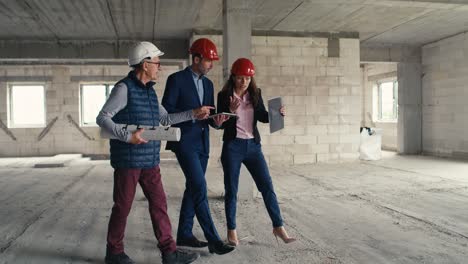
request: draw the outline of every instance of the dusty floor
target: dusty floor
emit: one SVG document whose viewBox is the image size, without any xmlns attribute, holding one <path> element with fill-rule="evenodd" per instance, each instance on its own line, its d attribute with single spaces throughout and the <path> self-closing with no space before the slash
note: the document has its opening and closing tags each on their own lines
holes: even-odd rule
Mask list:
<svg viewBox="0 0 468 264">
<path fill-rule="evenodd" d="M 272 167 L 271 171 L 287 229 L 298 241 L 290 245 L 278 244 L 271 233 L 271 223 L 258 193 L 253 201 L 240 203 L 238 211 L 238 228 L 241 244 L 233 253 L 223 256 L 211 255 L 205 250 L 199 250 L 202 256 L 196 263 L 380 263 L 468 263 L 468 162 L 425 157 L 399 156 L 387 153 L 382 161 L 283 167 Z M 33 167 L 35 163 L 47 161 L 47 158 L 0 159 L 0 263 L 103 263 L 108 218 L 112 204 L 112 170 L 107 161 L 91 161 L 76 159 L 66 161 L 64 167 L 46 169 Z M 139 190 L 129 219 L 125 241 L 127 253 L 138 263 L 162 263 L 153 236 L 144 196 Z M 176 162 L 164 161 L 161 166 L 168 199 L 169 212 L 175 230 L 177 222 L 183 185 L 183 176 Z M 209 168 L 208 180 L 211 211 L 220 235 L 224 238 L 226 233 L 222 195 L 223 190 L 221 168 Z M 201 238 L 201 231 L 197 225 L 195 232 Z"/>
</svg>

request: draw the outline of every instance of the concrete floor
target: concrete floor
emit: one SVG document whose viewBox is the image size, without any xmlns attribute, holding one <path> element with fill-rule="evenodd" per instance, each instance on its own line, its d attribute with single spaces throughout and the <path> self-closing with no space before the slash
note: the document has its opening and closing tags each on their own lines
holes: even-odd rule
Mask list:
<svg viewBox="0 0 468 264">
<path fill-rule="evenodd" d="M 376 162 L 360 162 L 344 164 L 327 164 L 286 167 L 272 167 L 271 171 L 287 229 L 298 241 L 290 245 L 278 244 L 271 233 L 271 224 L 259 194 L 252 202 L 240 202 L 238 212 L 238 228 L 241 244 L 233 253 L 223 256 L 210 255 L 206 250 L 199 250 L 202 256 L 196 263 L 419 263 L 468 263 L 468 162 L 413 156 L 399 156 L 386 152 L 383 160 Z M 103 263 L 108 218 L 112 204 L 112 170 L 107 161 L 91 161 L 75 158 L 64 161 L 65 167 L 44 169 L 32 167 L 39 162 L 46 163 L 49 158 L 26 158 L 22 159 L 0 159 L 0 263 Z M 143 194 L 138 191 L 128 223 L 125 241 L 127 253 L 139 263 L 161 263 L 153 235 L 145 201 Z M 183 175 L 175 161 L 163 161 L 162 170 L 168 201 L 169 213 L 175 230 L 183 187 Z M 223 239 L 226 233 L 222 195 L 223 190 L 221 168 L 209 168 L 208 179 L 210 202 L 213 218 Z M 196 225 L 195 234 L 202 238 L 200 229 Z"/>
</svg>

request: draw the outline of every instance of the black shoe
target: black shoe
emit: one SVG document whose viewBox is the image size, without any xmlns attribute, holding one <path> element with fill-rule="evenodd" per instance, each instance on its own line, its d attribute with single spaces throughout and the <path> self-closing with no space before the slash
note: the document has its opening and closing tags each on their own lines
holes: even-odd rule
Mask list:
<svg viewBox="0 0 468 264">
<path fill-rule="evenodd" d="M 186 247 L 201 248 L 209 246 L 207 242 L 198 240 L 197 238 L 193 236 L 194 237 L 189 238 L 179 239 L 177 239 L 177 243 L 176 241 L 177 246 L 184 246 Z"/>
<path fill-rule="evenodd" d="M 124 253 L 116 254 L 112 254 L 108 252 L 106 253 L 105 262 L 107 264 L 135 264 L 135 263 L 129 256 Z"/>
<path fill-rule="evenodd" d="M 201 256 L 197 253 L 193 252 L 186 252 L 178 250 L 175 251 L 175 252 L 163 254 L 162 257 L 162 263 L 165 264 L 186 264 L 191 263 L 200 257 Z"/>
<path fill-rule="evenodd" d="M 221 241 L 216 241 L 218 242 L 210 243 L 209 242 L 208 248 L 210 253 L 214 253 L 220 255 L 222 255 L 230 252 L 234 250 L 236 248 Z"/>
</svg>

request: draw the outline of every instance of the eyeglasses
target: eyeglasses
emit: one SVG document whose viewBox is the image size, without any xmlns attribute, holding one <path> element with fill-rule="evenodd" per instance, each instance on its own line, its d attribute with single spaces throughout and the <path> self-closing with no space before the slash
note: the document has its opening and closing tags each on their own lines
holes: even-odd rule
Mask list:
<svg viewBox="0 0 468 264">
<path fill-rule="evenodd" d="M 158 62 L 146 61 L 148 63 L 157 65 L 158 68 L 161 67 L 161 62 Z"/>
</svg>

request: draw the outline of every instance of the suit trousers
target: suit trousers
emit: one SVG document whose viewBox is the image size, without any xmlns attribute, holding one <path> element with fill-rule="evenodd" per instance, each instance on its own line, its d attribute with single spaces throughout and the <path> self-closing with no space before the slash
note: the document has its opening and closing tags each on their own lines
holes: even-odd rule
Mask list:
<svg viewBox="0 0 468 264">
<path fill-rule="evenodd" d="M 175 151 L 176 156 L 186 178 L 186 188 L 184 192 L 181 209 L 177 234 L 177 239 L 185 239 L 193 237 L 192 231 L 194 222 L 194 216 L 196 216 L 205 236 L 209 243 L 213 243 L 221 240 L 216 229 L 211 216 L 207 195 L 207 186 L 205 176 L 209 155 L 201 148 L 194 147 L 194 149 L 179 151 Z"/>
</svg>

